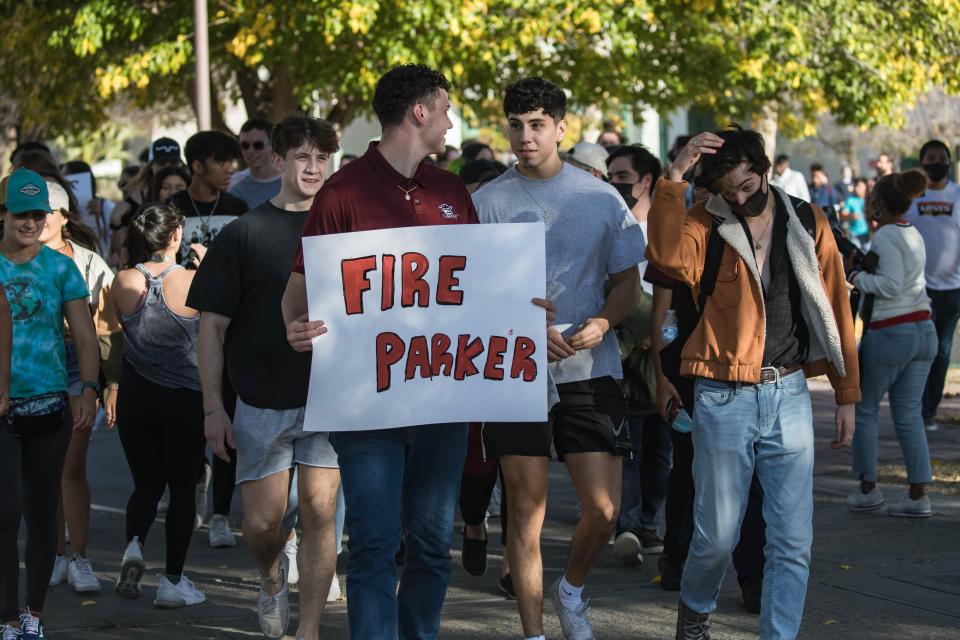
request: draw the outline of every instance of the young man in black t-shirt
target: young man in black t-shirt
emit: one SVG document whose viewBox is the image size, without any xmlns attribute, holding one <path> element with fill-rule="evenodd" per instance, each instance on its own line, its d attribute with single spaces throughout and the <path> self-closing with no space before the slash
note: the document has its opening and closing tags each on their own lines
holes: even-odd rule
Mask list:
<svg viewBox="0 0 960 640">
<path fill-rule="evenodd" d="M 245 201 L 228 193 L 231 177 L 242 154 L 236 139 L 220 131 L 201 131 L 190 137 L 185 146 L 186 160 L 193 177 L 189 188 L 173 195 L 168 201 L 176 206 L 187 219 L 184 226 L 183 243 L 186 249 L 191 244 L 200 244 L 207 248 L 222 228 L 237 217 L 247 212 L 249 208 Z"/>
<path fill-rule="evenodd" d="M 323 610 L 336 566 L 335 513 L 340 477 L 337 458 L 326 433 L 304 432 L 303 423 L 310 369 L 310 353 L 296 353 L 287 342 L 281 310 L 281 301 L 310 205 L 326 179 L 330 157 L 339 147 L 333 127 L 322 120 L 292 115 L 276 125 L 273 135 L 274 161 L 283 178 L 280 193 L 222 230 L 206 254 L 191 288 L 188 304 L 201 312 L 199 332 L 199 366 L 204 398 L 205 434 L 212 453 L 224 460 L 229 458 L 227 446 L 237 449 L 237 477 L 244 503 L 243 533 L 261 571 L 261 589 L 257 608 L 261 629 L 267 637 L 283 637 L 289 620 L 288 591 L 288 562 L 282 552 L 289 535 L 283 526 L 292 470 L 297 466 L 302 538 L 299 568 L 304 577 L 299 586 L 300 618 L 296 638 L 317 638 Z M 233 422 L 225 410 L 221 384 L 225 354 L 231 381 L 239 397 Z"/>
</svg>

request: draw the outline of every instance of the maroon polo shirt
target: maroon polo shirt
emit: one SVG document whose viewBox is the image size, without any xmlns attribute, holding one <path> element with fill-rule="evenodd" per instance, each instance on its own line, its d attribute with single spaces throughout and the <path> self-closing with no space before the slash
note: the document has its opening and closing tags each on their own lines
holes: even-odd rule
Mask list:
<svg viewBox="0 0 960 640">
<path fill-rule="evenodd" d="M 315 197 L 302 233 L 302 237 L 381 229 L 416 226 L 477 223 L 478 219 L 471 197 L 458 176 L 426 162 L 421 162 L 413 178 L 407 178 L 395 170 L 378 151 L 376 142 L 372 142 L 362 157 L 337 171 L 325 184 Z M 294 262 L 293 271 L 303 273 L 304 266 L 301 242 Z M 409 192 L 410 200 L 406 199 L 404 191 Z"/>
</svg>

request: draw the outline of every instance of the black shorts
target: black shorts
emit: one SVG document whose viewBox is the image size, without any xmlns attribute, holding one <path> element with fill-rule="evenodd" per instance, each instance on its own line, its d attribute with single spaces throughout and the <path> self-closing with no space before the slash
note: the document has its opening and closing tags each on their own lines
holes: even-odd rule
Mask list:
<svg viewBox="0 0 960 640">
<path fill-rule="evenodd" d="M 556 385 L 560 400 L 552 409 L 546 422 L 490 422 L 483 425 L 482 434 L 485 458 L 489 459 L 507 455 L 550 457 L 552 443 L 560 461 L 568 453 L 607 452 L 617 456 L 630 455 L 627 402 L 620 382 L 608 376 L 600 378 Z"/>
</svg>

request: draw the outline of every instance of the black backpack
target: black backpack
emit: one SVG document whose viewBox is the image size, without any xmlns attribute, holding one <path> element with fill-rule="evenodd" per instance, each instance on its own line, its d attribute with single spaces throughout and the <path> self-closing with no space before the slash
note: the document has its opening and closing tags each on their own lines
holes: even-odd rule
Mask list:
<svg viewBox="0 0 960 640">
<path fill-rule="evenodd" d="M 665 376 L 676 388 L 681 398 L 684 408 L 692 415 L 694 403 L 694 378 L 680 375 L 681 357 L 684 346 L 700 321 L 705 304 L 714 291 L 721 260 L 726 242 L 717 231 L 721 221 L 715 217 L 709 235 L 704 264 L 704 268 L 700 282 L 700 293 L 695 301 L 691 287 L 680 284 L 676 285 L 673 292 L 673 307 L 676 313 L 678 331 L 676 339 L 660 351 L 661 368 Z M 812 238 L 816 238 L 816 223 L 812 208 L 806 201 L 790 196 L 791 202 L 802 224 Z"/>
</svg>

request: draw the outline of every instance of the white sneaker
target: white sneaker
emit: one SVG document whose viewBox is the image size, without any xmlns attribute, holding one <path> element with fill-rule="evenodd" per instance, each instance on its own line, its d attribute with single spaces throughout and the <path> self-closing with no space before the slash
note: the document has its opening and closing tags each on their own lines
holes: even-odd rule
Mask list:
<svg viewBox="0 0 960 640">
<path fill-rule="evenodd" d="M 229 519 L 225 516 L 218 514 L 214 514 L 211 518 L 209 524 L 209 534 L 208 538 L 210 546 L 216 548 L 223 548 L 234 547 L 236 543 L 235 537 L 231 530 Z"/>
<path fill-rule="evenodd" d="M 888 515 L 895 517 L 922 518 L 926 518 L 932 516 L 932 511 L 930 501 L 928 495 L 923 495 L 919 500 L 911 500 L 907 491 L 897 503 L 893 504 L 888 507 Z"/>
<path fill-rule="evenodd" d="M 327 597 L 326 602 L 329 603 L 337 602 L 341 596 L 341 591 L 340 582 L 338 577 L 336 573 L 334 573 L 333 577 Z"/>
<path fill-rule="evenodd" d="M 10 626 L 4 625 L 0 627 L 0 640 L 22 640 L 22 632 L 17 628 Z"/>
<path fill-rule="evenodd" d="M 925 422 L 924 427 L 927 432 L 934 432 L 938 431 L 938 423 L 933 419 L 928 420 L 930 421 Z"/>
<path fill-rule="evenodd" d="M 859 488 L 847 497 L 847 504 L 850 510 L 855 511 L 871 511 L 876 510 L 882 507 L 885 501 L 879 487 L 875 486 L 870 492 L 864 494 Z"/>
<path fill-rule="evenodd" d="M 118 596 L 129 599 L 136 599 L 140 597 L 141 593 L 140 581 L 144 574 L 145 568 L 138 536 L 134 536 L 133 540 L 129 543 L 124 552 L 120 571 L 115 589 Z"/>
<path fill-rule="evenodd" d="M 287 582 L 287 564 L 286 555 L 280 554 L 280 571 L 283 578 L 280 590 L 275 594 L 271 596 L 266 593 L 261 586 L 257 603 L 257 614 L 261 631 L 268 639 L 277 640 L 284 637 L 289 623 L 289 586 Z"/>
<path fill-rule="evenodd" d="M 70 563 L 66 556 L 57 554 L 49 583 L 49 586 L 53 587 L 63 583 L 67 578 Z"/>
<path fill-rule="evenodd" d="M 616 537 L 614 544 L 614 554 L 624 565 L 631 566 L 637 566 L 642 564 L 643 560 L 641 553 L 641 542 L 637 535 L 630 531 L 624 531 Z"/>
<path fill-rule="evenodd" d="M 294 530 L 292 537 L 288 538 L 283 548 L 283 553 L 286 557 L 288 570 L 287 579 L 288 584 L 295 585 L 299 582 L 299 574 L 297 562 L 298 546 L 298 538 Z"/>
<path fill-rule="evenodd" d="M 170 499 L 169 487 L 166 487 L 158 503 L 157 508 L 157 513 L 160 514 L 166 513 L 168 511 Z"/>
<path fill-rule="evenodd" d="M 186 576 L 182 575 L 179 581 L 175 586 L 166 576 L 161 575 L 156 597 L 153 603 L 155 607 L 167 609 L 199 604 L 205 602 L 205 596 Z"/>
<path fill-rule="evenodd" d="M 195 527 L 198 528 L 207 520 L 208 502 L 208 494 L 210 485 L 212 478 L 212 470 L 209 464 L 204 463 L 204 474 L 196 486 L 195 504 L 196 506 L 196 516 Z"/>
<path fill-rule="evenodd" d="M 549 597 L 559 620 L 564 636 L 568 640 L 596 640 L 587 616 L 589 609 L 585 600 L 574 608 L 567 608 L 561 601 L 559 592 L 560 584 L 560 578 L 558 578 L 550 589 Z"/>
<path fill-rule="evenodd" d="M 69 563 L 68 578 L 68 582 L 74 589 L 78 593 L 84 594 L 89 593 L 99 593 L 102 587 L 94 574 L 89 559 L 81 557 L 79 554 L 75 554 Z"/>
</svg>

